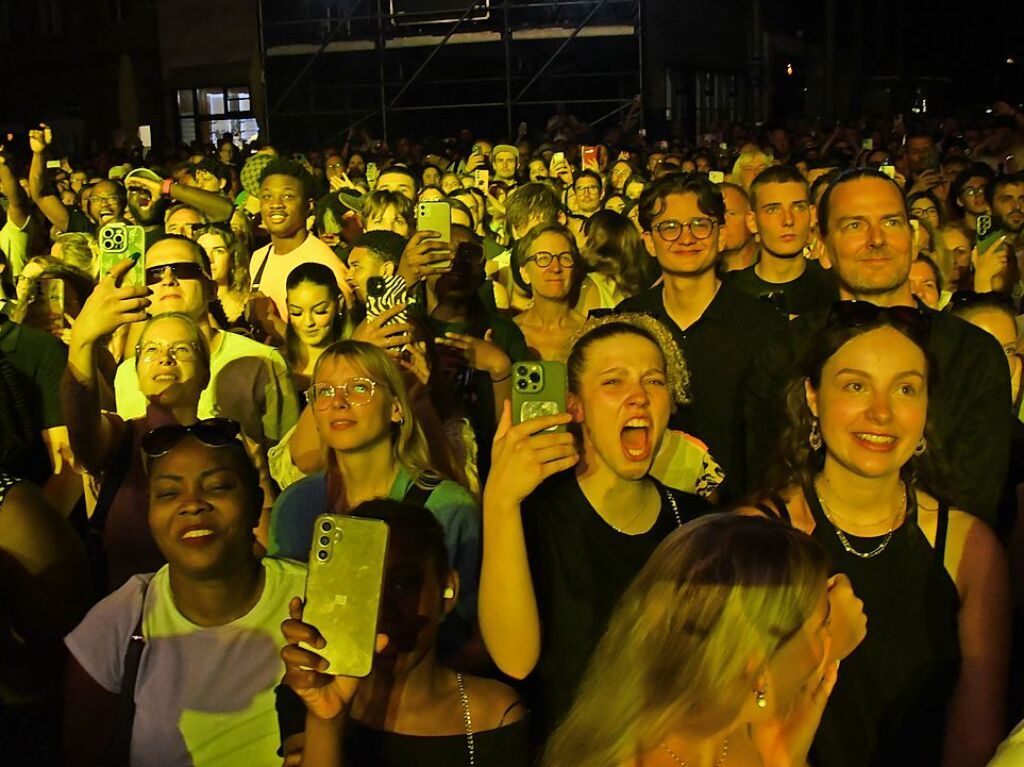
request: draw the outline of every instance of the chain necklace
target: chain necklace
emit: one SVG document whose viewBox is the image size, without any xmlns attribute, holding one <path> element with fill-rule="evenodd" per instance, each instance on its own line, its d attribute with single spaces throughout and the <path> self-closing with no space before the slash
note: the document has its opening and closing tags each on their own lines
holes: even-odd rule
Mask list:
<svg viewBox="0 0 1024 767">
<path fill-rule="evenodd" d="M 663 742 L 660 745 L 670 756 L 676 763 L 682 767 L 688 767 L 688 763 L 679 757 L 670 747 Z M 715 763 L 715 767 L 721 767 L 725 760 L 728 752 L 729 742 L 728 736 L 726 737 L 720 754 Z"/>
<path fill-rule="evenodd" d="M 663 497 L 668 503 L 671 508 L 678 527 L 682 527 L 683 523 L 676 499 L 672 493 L 667 488 L 663 488 L 662 493 Z M 623 528 L 626 528 L 635 521 L 643 509 L 642 508 L 621 528 L 607 522 L 615 531 L 621 534 L 626 534 Z"/>
<path fill-rule="evenodd" d="M 836 522 L 832 513 L 819 489 L 817 481 L 814 485 L 815 494 L 827 519 L 832 526 L 841 544 L 846 552 L 861 559 L 870 559 L 880 554 L 885 550 L 892 538 L 900 516 L 898 509 L 894 512 L 890 526 L 882 541 L 873 549 L 867 552 L 861 552 L 852 547 L 846 535 Z M 905 515 L 908 511 L 908 496 L 906 487 L 904 484 L 902 505 Z"/>
<path fill-rule="evenodd" d="M 462 709 L 466 735 L 468 754 L 468 759 L 470 767 L 475 767 L 475 742 L 473 732 L 473 727 L 468 698 L 465 689 L 462 674 L 457 673 L 456 676 Z"/>
</svg>

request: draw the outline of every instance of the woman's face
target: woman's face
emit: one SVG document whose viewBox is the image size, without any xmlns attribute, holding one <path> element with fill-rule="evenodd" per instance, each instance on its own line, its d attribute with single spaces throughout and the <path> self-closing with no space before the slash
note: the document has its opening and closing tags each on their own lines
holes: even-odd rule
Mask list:
<svg viewBox="0 0 1024 767">
<path fill-rule="evenodd" d="M 354 175 L 359 176 L 365 175 L 365 162 L 363 156 L 357 153 L 351 156 L 348 162 L 348 167 L 347 171 L 350 176 Z"/>
<path fill-rule="evenodd" d="M 550 300 L 561 301 L 567 300 L 572 289 L 575 264 L 571 266 L 564 266 L 559 259 L 572 258 L 572 244 L 562 235 L 556 232 L 545 232 L 533 242 L 527 254 L 527 261 L 521 269 L 522 278 L 531 286 L 533 294 Z M 546 267 L 540 267 L 536 258 L 546 259 L 550 256 L 554 256 Z"/>
<path fill-rule="evenodd" d="M 979 215 L 989 213 L 989 207 L 984 194 L 987 183 L 985 177 L 972 177 L 960 188 L 959 199 L 964 208 L 973 215 Z"/>
<path fill-rule="evenodd" d="M 939 213 L 938 208 L 934 202 L 926 197 L 922 197 L 916 199 L 911 205 L 909 213 L 914 217 L 918 219 L 927 221 L 937 228 L 939 225 Z"/>
<path fill-rule="evenodd" d="M 405 218 L 401 216 L 393 205 L 389 205 L 383 211 L 368 218 L 365 232 L 382 230 L 395 232 L 403 237 L 408 237 L 410 229 L 409 223 Z"/>
<path fill-rule="evenodd" d="M 659 348 L 650 340 L 632 333 L 623 333 L 593 342 L 587 347 L 577 392 L 570 394 L 570 410 L 582 427 L 585 465 L 597 468 L 602 466 L 624 479 L 639 479 L 647 474 L 667 425 L 672 405 L 665 363 Z"/>
<path fill-rule="evenodd" d="M 959 228 L 947 228 L 942 231 L 943 242 L 951 255 L 953 268 L 950 280 L 955 283 L 970 265 L 970 260 L 972 244 L 968 238 Z"/>
<path fill-rule="evenodd" d="M 230 280 L 231 254 L 221 235 L 210 233 L 200 235 L 197 241 L 207 254 L 210 260 L 212 279 L 219 284 L 227 284 Z"/>
<path fill-rule="evenodd" d="M 769 705 L 768 713 L 784 717 L 800 694 L 804 692 L 809 684 L 819 684 L 822 665 L 831 648 L 830 609 L 826 585 L 822 584 L 821 596 L 813 612 L 796 633 L 777 649 L 768 663 L 765 675 L 765 698 Z"/>
<path fill-rule="evenodd" d="M 428 167 L 423 170 L 421 177 L 423 187 L 424 186 L 440 186 L 441 178 L 441 172 L 436 168 Z"/>
<path fill-rule="evenodd" d="M 546 162 L 540 159 L 535 159 L 530 162 L 528 168 L 530 181 L 539 181 L 548 178 L 548 168 Z"/>
<path fill-rule="evenodd" d="M 324 348 L 332 342 L 332 333 L 339 309 L 338 303 L 325 286 L 309 282 L 302 282 L 287 292 L 288 322 L 302 343 L 313 348 Z"/>
<path fill-rule="evenodd" d="M 937 309 L 940 296 L 937 279 L 933 269 L 927 262 L 916 260 L 912 264 L 909 276 L 909 281 L 911 292 L 930 308 Z"/>
<path fill-rule="evenodd" d="M 208 446 L 187 435 L 165 455 L 153 461 L 149 474 L 149 502 L 148 521 L 154 540 L 172 569 L 196 577 L 229 576 L 252 557 L 253 528 L 258 520 L 259 510 L 254 492 L 248 487 L 238 451 L 230 448 Z"/>
<path fill-rule="evenodd" d="M 834 461 L 845 470 L 864 478 L 882 478 L 897 473 L 912 456 L 924 433 L 928 406 L 926 358 L 920 347 L 894 328 L 881 327 L 856 336 L 841 347 L 825 364 L 822 371 L 820 388 L 817 392 L 807 383 L 807 397 L 811 412 L 819 418 L 822 437 L 826 447 L 826 461 Z"/>
<path fill-rule="evenodd" d="M 441 189 L 446 195 L 462 187 L 461 181 L 457 175 L 453 173 L 446 173 L 442 179 L 441 184 Z"/>
<path fill-rule="evenodd" d="M 188 404 L 197 404 L 201 393 L 208 381 L 208 373 L 198 356 L 192 331 L 185 321 L 176 317 L 167 317 L 152 322 L 139 342 L 138 362 L 137 369 L 140 389 L 150 402 L 170 407 Z"/>
<path fill-rule="evenodd" d="M 360 452 L 374 448 L 383 442 L 390 442 L 393 425 L 402 419 L 401 409 L 384 382 L 373 382 L 372 394 L 365 403 L 360 399 L 354 405 L 351 400 L 367 394 L 370 378 L 367 373 L 347 358 L 335 356 L 322 361 L 315 384 L 328 384 L 336 387 L 334 399 L 316 401 L 313 408 L 314 418 L 322 440 L 331 449 L 343 452 Z M 349 392 L 347 397 L 341 387 L 348 384 Z"/>
<path fill-rule="evenodd" d="M 623 187 L 628 179 L 632 174 L 632 170 L 627 162 L 617 161 L 612 167 L 610 178 L 612 188 L 617 191 L 622 191 Z"/>
</svg>

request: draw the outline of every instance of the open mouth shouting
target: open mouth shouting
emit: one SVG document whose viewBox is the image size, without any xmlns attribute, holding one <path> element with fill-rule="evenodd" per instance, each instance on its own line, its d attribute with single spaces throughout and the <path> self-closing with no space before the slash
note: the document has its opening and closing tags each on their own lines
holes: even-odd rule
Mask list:
<svg viewBox="0 0 1024 767">
<path fill-rule="evenodd" d="M 648 459 L 653 451 L 653 441 L 651 437 L 652 424 L 649 418 L 643 417 L 633 417 L 628 420 L 620 432 L 620 443 L 624 454 L 629 460 L 639 462 Z"/>
</svg>

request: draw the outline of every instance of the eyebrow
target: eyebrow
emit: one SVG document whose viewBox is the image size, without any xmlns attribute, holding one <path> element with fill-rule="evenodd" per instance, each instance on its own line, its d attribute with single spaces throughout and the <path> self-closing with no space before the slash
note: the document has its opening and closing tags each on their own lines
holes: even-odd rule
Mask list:
<svg viewBox="0 0 1024 767">
<path fill-rule="evenodd" d="M 858 375 L 869 378 L 875 377 L 867 371 L 853 368 L 843 368 L 835 372 L 835 376 L 846 375 Z M 910 377 L 916 377 L 924 380 L 924 374 L 916 370 L 909 370 L 898 373 L 893 377 L 896 379 Z"/>
<path fill-rule="evenodd" d="M 310 307 L 312 309 L 316 309 L 319 307 L 326 306 L 329 302 L 325 300 L 317 303 Z M 293 304 L 289 303 L 287 305 L 289 309 L 297 309 L 301 311 L 303 307 Z"/>
<path fill-rule="evenodd" d="M 204 479 L 213 474 L 227 472 L 237 474 L 236 470 L 227 466 L 210 468 L 200 473 L 200 479 Z M 174 474 L 159 474 L 153 476 L 153 480 L 160 480 L 183 481 L 187 478 L 183 476 Z"/>
</svg>

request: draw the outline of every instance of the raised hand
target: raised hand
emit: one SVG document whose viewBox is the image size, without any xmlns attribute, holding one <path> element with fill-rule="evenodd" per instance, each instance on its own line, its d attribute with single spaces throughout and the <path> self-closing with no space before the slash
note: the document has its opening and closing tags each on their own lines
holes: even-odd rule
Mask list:
<svg viewBox="0 0 1024 767">
<path fill-rule="evenodd" d="M 444 337 L 435 338 L 435 342 L 457 351 L 461 354 L 467 366 L 473 369 L 486 371 L 494 381 L 506 378 L 511 369 L 511 361 L 508 356 L 497 344 L 493 343 L 493 331 L 489 329 L 483 339 L 468 335 L 448 332 Z"/>
<path fill-rule="evenodd" d="M 353 333 L 352 339 L 370 343 L 388 351 L 396 350 L 408 344 L 412 341 L 413 326 L 408 323 L 388 323 L 406 309 L 407 304 L 399 302 L 375 318 L 366 318 L 357 327 Z"/>
<path fill-rule="evenodd" d="M 421 230 L 412 235 L 406 245 L 401 257 L 397 274 L 405 279 L 407 285 L 411 286 L 422 279 L 448 271 L 451 266 L 451 249 L 449 244 L 436 238 L 440 237 L 440 233 L 435 231 Z"/>
<path fill-rule="evenodd" d="M 75 321 L 71 334 L 71 345 L 90 345 L 124 325 L 148 319 L 147 309 L 150 305 L 149 290 L 146 286 L 122 286 L 121 282 L 135 264 L 134 259 L 125 259 L 114 266 L 109 274 L 103 277 L 84 304 Z"/>
<path fill-rule="evenodd" d="M 33 129 L 29 131 L 29 141 L 32 152 L 36 154 L 42 154 L 52 143 L 52 129 L 47 125 L 41 123 L 38 129 Z"/>
</svg>

